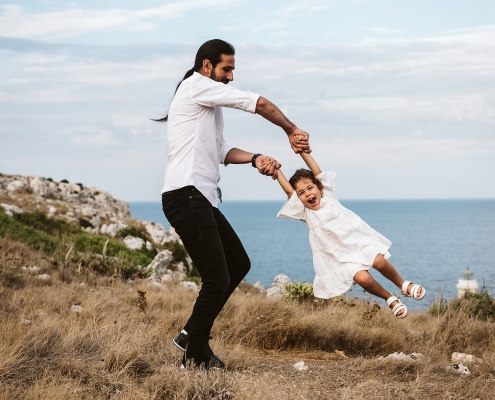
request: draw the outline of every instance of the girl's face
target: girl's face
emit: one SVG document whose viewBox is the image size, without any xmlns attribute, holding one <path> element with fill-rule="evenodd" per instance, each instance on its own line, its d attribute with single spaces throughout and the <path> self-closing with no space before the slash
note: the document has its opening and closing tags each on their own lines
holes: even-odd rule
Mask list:
<svg viewBox="0 0 495 400">
<path fill-rule="evenodd" d="M 320 203 L 322 195 L 317 185 L 313 183 L 310 179 L 306 178 L 302 178 L 297 182 L 295 186 L 295 190 L 298 196 L 305 207 L 314 210 L 318 210 L 320 207 Z"/>
</svg>

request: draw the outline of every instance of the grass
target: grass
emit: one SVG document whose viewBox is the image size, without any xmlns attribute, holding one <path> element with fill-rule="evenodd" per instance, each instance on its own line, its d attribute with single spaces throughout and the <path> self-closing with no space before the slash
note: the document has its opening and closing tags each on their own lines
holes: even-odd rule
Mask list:
<svg viewBox="0 0 495 400">
<path fill-rule="evenodd" d="M 147 287 L 147 280 L 136 279 L 131 283 L 91 268 L 80 267 L 84 259 L 68 257 L 65 268 L 44 251 L 34 249 L 27 243 L 4 237 L 0 239 L 0 362 L 0 399 L 409 399 L 490 399 L 495 391 L 495 323 L 449 307 L 444 313 L 433 315 L 426 312 L 411 312 L 405 320 L 397 320 L 388 309 L 370 303 L 343 298 L 324 302 L 272 299 L 258 294 L 253 287 L 244 282 L 227 303 L 213 326 L 211 348 L 228 363 L 226 371 L 181 370 L 178 366 L 181 354 L 170 341 L 184 325 L 192 309 L 197 293 L 172 283 L 163 291 Z M 452 351 L 464 352 L 483 358 L 483 363 L 470 366 L 471 376 L 457 375 L 446 370 Z M 396 351 L 424 353 L 424 359 L 413 363 L 380 362 L 376 358 Z M 41 282 L 28 272 L 21 270 L 22 265 L 35 265 L 51 276 L 50 282 Z M 310 371 L 298 372 L 291 365 L 303 359 Z M 70 312 L 73 304 L 83 307 L 80 313 Z M 348 358 L 335 354 L 342 350 Z"/>
</svg>

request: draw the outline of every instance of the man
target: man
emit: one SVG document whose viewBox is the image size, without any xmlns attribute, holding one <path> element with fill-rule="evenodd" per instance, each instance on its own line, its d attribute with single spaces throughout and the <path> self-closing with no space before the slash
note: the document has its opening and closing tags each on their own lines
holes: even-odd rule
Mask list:
<svg viewBox="0 0 495 400">
<path fill-rule="evenodd" d="M 228 85 L 232 80 L 235 67 L 235 50 L 231 44 L 215 38 L 203 44 L 197 52 L 194 67 L 189 70 L 177 87 L 168 115 L 159 121 L 167 121 L 168 160 L 162 192 L 163 209 L 166 217 L 178 234 L 201 276 L 202 286 L 190 317 L 184 328 L 174 340 L 174 344 L 184 351 L 182 367 L 189 363 L 207 368 L 223 368 L 224 364 L 211 350 L 208 344 L 209 336 L 214 320 L 232 293 L 250 269 L 250 260 L 237 235 L 217 206 L 222 194 L 217 184 L 220 178 L 219 164 L 243 164 L 250 163 L 261 173 L 275 178 L 280 164 L 270 157 L 245 151 L 231 146 L 224 140 L 222 107 L 228 107 L 259 114 L 285 131 L 295 152 L 310 151 L 307 133 L 299 129 L 270 101 L 254 93 L 241 91 Z"/>
</svg>

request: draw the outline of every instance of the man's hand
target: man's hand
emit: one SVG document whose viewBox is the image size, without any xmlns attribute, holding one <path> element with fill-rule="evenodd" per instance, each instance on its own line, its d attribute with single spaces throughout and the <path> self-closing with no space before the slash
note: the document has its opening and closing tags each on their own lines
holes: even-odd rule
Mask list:
<svg viewBox="0 0 495 400">
<path fill-rule="evenodd" d="M 291 147 L 296 154 L 303 152 L 310 154 L 311 150 L 309 143 L 309 134 L 306 132 L 298 128 L 296 128 L 292 133 L 288 134 L 288 136 Z"/>
<path fill-rule="evenodd" d="M 259 172 L 264 175 L 271 176 L 273 180 L 277 179 L 277 170 L 281 167 L 280 163 L 271 157 L 262 155 L 260 155 L 255 159 L 255 164 Z"/>
</svg>

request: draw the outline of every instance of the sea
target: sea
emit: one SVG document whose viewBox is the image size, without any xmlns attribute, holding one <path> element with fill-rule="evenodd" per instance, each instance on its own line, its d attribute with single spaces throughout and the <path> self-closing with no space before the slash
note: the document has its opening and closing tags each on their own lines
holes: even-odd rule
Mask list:
<svg viewBox="0 0 495 400">
<path fill-rule="evenodd" d="M 469 268 L 480 287 L 485 286 L 490 294 L 495 294 L 495 198 L 474 200 L 342 200 L 344 206 L 357 214 L 372 227 L 392 241 L 390 262 L 394 265 L 404 279 L 422 284 L 427 290 L 427 297 L 419 302 L 409 299 L 405 299 L 409 310 L 425 310 L 441 297 L 450 300 L 457 295 L 456 285 L 465 270 Z M 236 231 L 250 256 L 252 267 L 246 278 L 249 283 L 259 282 L 266 288 L 271 287 L 274 277 L 279 274 L 286 274 L 293 281 L 313 282 L 314 274 L 311 251 L 308 236 L 308 228 L 305 223 L 277 218 L 277 213 L 284 203 L 280 201 L 226 201 L 218 206 Z M 130 202 L 131 215 L 136 219 L 157 222 L 169 228 L 168 222 L 163 215 L 160 202 Z M 371 268 L 372 275 L 389 291 L 398 293 L 398 288 Z M 377 299 L 364 292 L 359 286 L 353 285 L 346 295 L 354 297 Z"/>
</svg>

